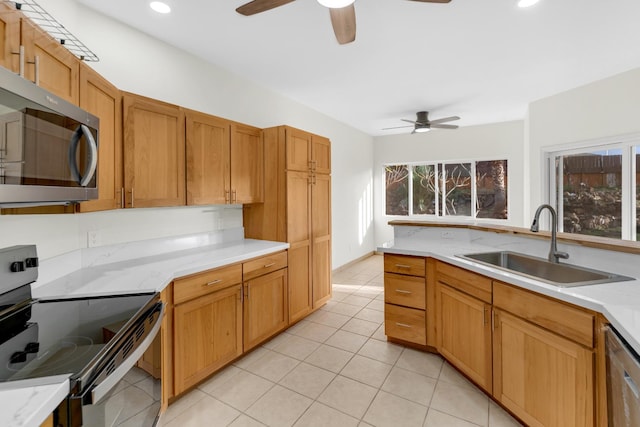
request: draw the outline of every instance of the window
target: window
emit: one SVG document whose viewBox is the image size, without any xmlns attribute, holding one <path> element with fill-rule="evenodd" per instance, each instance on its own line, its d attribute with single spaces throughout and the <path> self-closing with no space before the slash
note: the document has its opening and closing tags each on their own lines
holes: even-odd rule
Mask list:
<svg viewBox="0 0 640 427">
<path fill-rule="evenodd" d="M 508 219 L 507 200 L 507 160 L 502 160 L 450 163 L 443 162 L 385 165 L 386 215 L 449 217 L 450 216 L 472 218 Z"/>
<path fill-rule="evenodd" d="M 553 152 L 549 154 L 550 188 L 550 199 L 555 203 L 559 217 L 559 230 L 570 233 L 630 240 L 637 240 L 640 215 L 639 201 L 640 197 L 636 183 L 640 175 L 638 164 L 638 145 L 631 142 L 593 146 L 586 148 Z"/>
</svg>

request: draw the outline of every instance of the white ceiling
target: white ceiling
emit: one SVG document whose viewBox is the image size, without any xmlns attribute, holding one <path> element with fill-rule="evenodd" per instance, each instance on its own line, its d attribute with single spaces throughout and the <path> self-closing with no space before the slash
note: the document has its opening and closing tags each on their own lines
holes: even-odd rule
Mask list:
<svg viewBox="0 0 640 427">
<path fill-rule="evenodd" d="M 174 11 L 169 15 L 159 15 L 149 9 L 147 0 L 76 0 L 83 4 L 266 87 L 372 135 L 409 132 L 410 128 L 384 132 L 381 128 L 404 125 L 400 118 L 413 119 L 417 110 L 429 110 L 431 119 L 459 114 L 461 126 L 524 119 L 528 102 L 640 66 L 640 0 L 544 0 L 527 10 L 516 7 L 517 0 L 453 0 L 448 4 L 433 4 L 402 0 L 356 0 L 357 34 L 355 43 L 339 46 L 333 34 L 328 10 L 313 0 L 300 0 L 248 18 L 234 12 L 245 0 L 168 0 Z"/>
</svg>

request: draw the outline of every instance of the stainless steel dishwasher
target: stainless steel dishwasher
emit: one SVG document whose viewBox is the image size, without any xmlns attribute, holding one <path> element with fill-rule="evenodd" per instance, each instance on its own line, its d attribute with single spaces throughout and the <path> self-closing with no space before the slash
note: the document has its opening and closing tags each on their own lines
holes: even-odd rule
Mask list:
<svg viewBox="0 0 640 427">
<path fill-rule="evenodd" d="M 614 427 L 627 426 L 640 426 L 640 357 L 627 343 L 613 327 L 608 326 L 605 332 L 606 340 L 607 384 L 608 415 L 609 425 Z"/>
</svg>

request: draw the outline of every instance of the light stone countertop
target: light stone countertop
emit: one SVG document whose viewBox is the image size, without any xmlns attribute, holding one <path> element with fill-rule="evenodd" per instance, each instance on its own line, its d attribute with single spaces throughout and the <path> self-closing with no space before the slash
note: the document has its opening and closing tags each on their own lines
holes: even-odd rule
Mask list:
<svg viewBox="0 0 640 427">
<path fill-rule="evenodd" d="M 633 277 L 637 280 L 604 284 L 563 288 L 458 257 L 457 255 L 500 250 L 509 250 L 539 257 L 546 259 L 550 246 L 549 241 L 486 231 L 473 230 L 461 228 L 427 228 L 402 225 L 394 227 L 394 241 L 378 248 L 380 252 L 431 257 L 483 275 L 570 303 L 602 313 L 612 325 L 640 355 L 640 279 L 640 257 L 634 254 L 622 253 L 567 244 L 558 244 L 559 250 L 570 253 L 570 258 L 563 262 Z"/>
<path fill-rule="evenodd" d="M 289 248 L 288 243 L 247 239 L 243 238 L 242 228 L 205 234 L 153 240 L 80 250 L 40 262 L 40 277 L 32 286 L 33 298 L 63 298 L 161 291 L 176 278 L 274 253 Z M 0 383 L 0 425 L 10 427 L 39 426 L 68 394 L 70 385 L 67 375 L 22 381 Z"/>
</svg>

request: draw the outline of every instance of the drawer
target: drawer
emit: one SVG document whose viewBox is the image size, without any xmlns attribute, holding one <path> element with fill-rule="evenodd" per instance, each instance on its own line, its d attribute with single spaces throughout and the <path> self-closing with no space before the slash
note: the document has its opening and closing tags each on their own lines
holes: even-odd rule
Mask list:
<svg viewBox="0 0 640 427">
<path fill-rule="evenodd" d="M 436 269 L 436 280 L 449 286 L 457 289 L 490 304 L 492 301 L 492 281 L 488 278 L 461 268 L 456 267 L 442 262 L 437 262 Z"/>
<path fill-rule="evenodd" d="M 426 345 L 426 334 L 425 311 L 411 308 L 402 307 L 386 303 L 385 306 L 385 333 L 388 337 L 397 339 L 422 345 Z"/>
<path fill-rule="evenodd" d="M 389 254 L 384 254 L 384 271 L 401 274 L 414 276 L 425 277 L 426 271 L 426 259 L 423 257 L 419 257 L 403 255 Z"/>
<path fill-rule="evenodd" d="M 424 310 L 426 305 L 425 293 L 426 293 L 426 279 L 421 277 L 406 276 L 393 273 L 384 273 L 384 290 L 385 302 Z"/>
<path fill-rule="evenodd" d="M 243 272 L 242 277 L 244 281 L 287 267 L 287 252 L 285 251 L 273 254 L 248 261 L 243 263 Z"/>
<path fill-rule="evenodd" d="M 215 269 L 174 280 L 174 285 L 173 289 L 174 295 L 174 304 L 178 304 L 216 291 L 242 282 L 242 264 L 236 264 L 230 266 Z"/>
<path fill-rule="evenodd" d="M 526 320 L 590 348 L 594 348 L 594 335 L 595 315 L 585 310 L 551 298 L 495 281 L 493 288 L 494 306 L 500 308 Z"/>
</svg>

